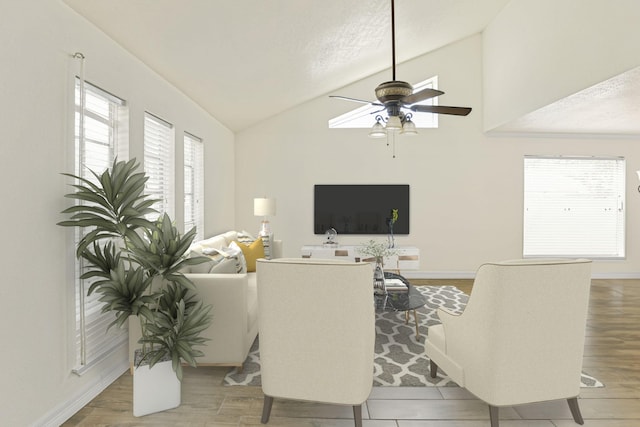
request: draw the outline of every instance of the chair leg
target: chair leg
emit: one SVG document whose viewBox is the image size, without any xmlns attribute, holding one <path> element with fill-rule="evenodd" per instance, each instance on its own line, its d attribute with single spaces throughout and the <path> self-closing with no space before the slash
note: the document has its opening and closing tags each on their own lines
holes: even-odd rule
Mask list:
<svg viewBox="0 0 640 427">
<path fill-rule="evenodd" d="M 273 397 L 267 396 L 265 395 L 264 399 L 261 423 L 264 424 L 268 423 L 270 416 L 272 406 L 273 402 Z"/>
<path fill-rule="evenodd" d="M 430 360 L 430 374 L 431 378 L 436 378 L 437 376 L 437 371 L 438 367 L 436 363 L 432 360 Z"/>
<path fill-rule="evenodd" d="M 489 405 L 490 419 L 490 423 L 491 427 L 499 427 L 499 408 L 495 406 Z"/>
<path fill-rule="evenodd" d="M 567 399 L 569 406 L 570 409 L 575 422 L 578 424 L 583 425 L 584 421 L 581 414 L 578 403 L 577 398 L 570 398 L 568 399 Z"/>
<path fill-rule="evenodd" d="M 353 407 L 355 427 L 362 427 L 362 406 L 360 405 L 354 405 Z"/>
</svg>

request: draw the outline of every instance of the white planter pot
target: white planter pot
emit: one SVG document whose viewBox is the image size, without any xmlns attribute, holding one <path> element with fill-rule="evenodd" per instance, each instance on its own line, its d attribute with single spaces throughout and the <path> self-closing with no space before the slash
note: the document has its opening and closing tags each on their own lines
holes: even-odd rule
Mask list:
<svg viewBox="0 0 640 427">
<path fill-rule="evenodd" d="M 148 365 L 140 366 L 134 368 L 133 389 L 133 415 L 137 417 L 178 407 L 181 402 L 181 384 L 172 368 L 171 360 L 157 363 L 150 370 Z"/>
</svg>

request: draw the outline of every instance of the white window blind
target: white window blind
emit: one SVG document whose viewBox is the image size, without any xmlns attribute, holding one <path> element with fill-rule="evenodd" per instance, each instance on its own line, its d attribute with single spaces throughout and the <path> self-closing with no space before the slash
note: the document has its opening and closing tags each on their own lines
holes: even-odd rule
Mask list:
<svg viewBox="0 0 640 427">
<path fill-rule="evenodd" d="M 86 82 L 77 79 L 75 89 L 75 174 L 97 183 L 90 170 L 101 173 L 110 167 L 116 155 L 124 156 L 128 149 L 125 129 L 128 118 L 128 112 L 124 101 Z M 91 283 L 90 279 L 82 282 L 79 278 L 85 268 L 83 259 L 76 259 L 75 268 L 75 300 L 76 326 L 75 331 L 76 365 L 74 372 L 81 373 L 119 346 L 127 342 L 128 338 L 127 330 L 114 327 L 107 331 L 107 327 L 115 318 L 114 313 L 101 313 L 103 303 L 99 301 L 100 294 L 94 292 L 90 297 L 85 294 Z M 75 243 L 92 230 L 75 228 Z M 81 102 L 81 90 L 84 86 L 84 109 Z M 84 131 L 79 128 L 82 122 Z"/>
<path fill-rule="evenodd" d="M 174 184 L 174 132 L 173 125 L 149 113 L 145 113 L 144 124 L 144 170 L 149 178 L 146 184 L 146 193 L 150 198 L 160 200 L 152 206 L 161 214 L 167 213 L 173 219 L 175 203 L 174 198 L 175 193 Z M 160 215 L 156 214 L 148 217 L 153 221 Z"/>
<path fill-rule="evenodd" d="M 203 165 L 204 149 L 202 140 L 186 132 L 184 135 L 184 231 L 186 232 L 195 226 L 197 231 L 195 241 L 204 239 L 204 170 Z"/>
<path fill-rule="evenodd" d="M 526 156 L 524 160 L 524 218 L 523 255 L 527 257 L 548 256 L 560 256 L 615 259 L 625 257 L 625 162 L 623 158 L 565 157 L 550 157 Z"/>
</svg>

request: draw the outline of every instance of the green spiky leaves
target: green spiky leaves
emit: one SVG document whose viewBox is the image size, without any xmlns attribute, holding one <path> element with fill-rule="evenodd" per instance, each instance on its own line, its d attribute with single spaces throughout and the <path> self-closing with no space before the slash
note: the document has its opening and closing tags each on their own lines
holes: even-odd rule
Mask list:
<svg viewBox="0 0 640 427">
<path fill-rule="evenodd" d="M 202 262 L 208 260 L 204 258 L 185 258 L 184 255 L 190 246 L 196 234 L 197 229 L 193 228 L 183 236 L 180 235 L 169 216 L 165 213 L 150 227 L 144 229 L 144 234 L 131 239 L 130 251 L 132 258 L 146 269 L 162 276 L 170 282 L 178 283 L 185 287 L 195 290 L 193 284 L 180 272 L 185 266 Z"/>
<path fill-rule="evenodd" d="M 164 358 L 167 353 L 171 358 L 173 368 L 178 378 L 182 380 L 182 368 L 181 361 L 185 361 L 191 366 L 196 366 L 195 358 L 202 355 L 201 351 L 194 347 L 203 344 L 208 341 L 199 334 L 208 327 L 211 321 L 210 311 L 212 306 L 203 306 L 201 302 L 189 309 L 186 308 L 185 300 L 181 299 L 168 311 L 158 311 L 153 322 L 147 324 L 148 337 L 143 337 L 139 342 L 152 345 L 152 350 L 146 352 L 143 360 L 148 361 L 150 367 Z"/>
<path fill-rule="evenodd" d="M 88 179 L 70 174 L 62 174 L 77 179 L 78 183 L 73 185 L 77 191 L 65 196 L 76 200 L 77 204 L 66 209 L 62 213 L 71 215 L 69 220 L 59 222 L 58 225 L 77 227 L 93 227 L 93 230 L 86 234 L 77 247 L 77 256 L 81 256 L 82 252 L 96 241 L 108 238 L 121 238 L 126 239 L 134 235 L 137 228 L 149 228 L 153 226 L 144 216 L 156 212 L 151 207 L 157 200 L 148 199 L 144 192 L 145 184 L 148 179 L 143 172 L 134 172 L 139 166 L 134 159 L 127 162 L 114 160 L 112 168 L 106 170 L 100 175 L 91 171 L 96 180 L 97 184 Z"/>
<path fill-rule="evenodd" d="M 203 353 L 193 347 L 206 342 L 199 334 L 209 326 L 211 306 L 203 306 L 196 298 L 194 284 L 181 273 L 185 266 L 205 262 L 207 258 L 186 258 L 185 255 L 196 234 L 195 228 L 181 236 L 167 214 L 162 215 L 154 222 L 147 220 L 144 216 L 156 212 L 152 207 L 155 200 L 148 199 L 144 192 L 147 178 L 143 172 L 135 172 L 139 166 L 134 159 L 127 162 L 114 161 L 112 167 L 99 174 L 92 171 L 93 180 L 69 174 L 63 174 L 76 179 L 75 192 L 65 196 L 75 200 L 77 204 L 64 210 L 70 218 L 57 224 L 66 227 L 77 227 L 89 230 L 76 247 L 76 256 L 82 259 L 84 268 L 80 278 L 90 283 L 87 294 L 98 293 L 103 304 L 102 311 L 115 313 L 115 319 L 108 327 L 124 325 L 130 316 L 137 316 L 141 321 L 144 358 L 151 366 L 166 356 L 171 357 L 176 375 L 182 379 L 181 360 L 195 367 L 195 359 Z"/>
</svg>

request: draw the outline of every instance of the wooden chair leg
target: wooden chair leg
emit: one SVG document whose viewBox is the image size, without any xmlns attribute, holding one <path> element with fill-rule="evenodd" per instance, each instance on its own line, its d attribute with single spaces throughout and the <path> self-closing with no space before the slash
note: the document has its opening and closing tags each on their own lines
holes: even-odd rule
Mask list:
<svg viewBox="0 0 640 427">
<path fill-rule="evenodd" d="M 360 405 L 354 405 L 353 407 L 354 417 L 355 427 L 362 427 L 362 406 Z"/>
<path fill-rule="evenodd" d="M 570 409 L 575 422 L 578 424 L 583 425 L 584 423 L 579 407 L 578 403 L 577 398 L 571 398 L 567 399 L 568 403 Z"/>
<path fill-rule="evenodd" d="M 430 374 L 431 378 L 436 378 L 437 376 L 437 371 L 438 367 L 436 363 L 432 360 L 430 360 Z"/>
<path fill-rule="evenodd" d="M 261 423 L 264 424 L 268 423 L 270 416 L 272 406 L 273 402 L 273 397 L 267 396 L 265 395 L 264 399 Z"/>
<path fill-rule="evenodd" d="M 490 417 L 490 423 L 491 427 L 499 427 L 499 408 L 495 406 L 489 405 Z"/>
</svg>

